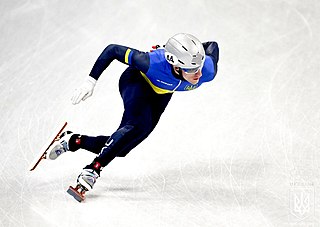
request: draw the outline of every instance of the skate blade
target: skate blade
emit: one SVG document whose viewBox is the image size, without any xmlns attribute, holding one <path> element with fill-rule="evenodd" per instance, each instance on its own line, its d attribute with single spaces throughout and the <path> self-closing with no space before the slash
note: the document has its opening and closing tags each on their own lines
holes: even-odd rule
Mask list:
<svg viewBox="0 0 320 227">
<path fill-rule="evenodd" d="M 75 199 L 79 202 L 81 203 L 82 202 L 86 199 L 85 198 L 84 192 L 79 192 L 78 189 L 82 190 L 82 189 L 78 187 L 74 188 L 71 186 L 69 186 L 69 190 L 68 188 L 67 193 L 74 197 L 74 199 Z"/>
<path fill-rule="evenodd" d="M 31 162 L 28 168 L 31 171 L 35 170 L 35 169 L 43 159 L 46 159 L 46 155 L 48 150 L 57 139 L 60 135 L 62 132 L 66 127 L 68 123 L 67 122 L 63 122 L 65 123 L 61 126 L 63 127 L 58 127 L 54 130 L 52 135 L 49 138 L 42 148 L 40 150 L 39 155 L 37 155 L 35 159 Z"/>
</svg>

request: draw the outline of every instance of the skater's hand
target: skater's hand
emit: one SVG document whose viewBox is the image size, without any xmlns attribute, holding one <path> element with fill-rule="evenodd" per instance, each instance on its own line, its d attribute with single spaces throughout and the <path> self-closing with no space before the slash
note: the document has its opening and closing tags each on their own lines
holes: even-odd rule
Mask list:
<svg viewBox="0 0 320 227">
<path fill-rule="evenodd" d="M 84 101 L 93 94 L 94 86 L 95 88 L 96 81 L 95 79 L 89 76 L 88 76 L 82 85 L 74 91 L 72 98 L 71 99 L 73 105 L 78 104 L 81 100 Z"/>
</svg>

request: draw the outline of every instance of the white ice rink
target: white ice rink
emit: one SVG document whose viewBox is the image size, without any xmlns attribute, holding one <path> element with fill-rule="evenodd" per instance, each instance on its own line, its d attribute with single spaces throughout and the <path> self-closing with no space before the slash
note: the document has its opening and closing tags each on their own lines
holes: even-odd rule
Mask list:
<svg viewBox="0 0 320 227">
<path fill-rule="evenodd" d="M 195 1 L 115 0 L 86 1 L 82 0 L 54 1 L 28 0 L 1 0 L 0 7 L 0 226 L 123 226 L 152 227 L 239 226 L 243 227 L 268 226 L 320 226 L 320 4 L 319 0 L 199 0 Z M 221 48 L 218 74 L 213 82 L 191 92 L 175 93 L 156 130 L 125 158 L 117 158 L 105 169 L 85 203 L 79 203 L 66 193 L 68 186 L 73 185 L 82 168 L 96 156 L 84 151 L 66 154 L 55 162 L 43 161 L 34 172 L 29 172 L 28 167 L 52 132 L 62 121 L 69 121 L 69 129 L 79 133 L 92 135 L 111 134 L 118 126 L 122 111 L 122 105 L 118 89 L 119 76 L 126 66 L 116 61 L 101 75 L 92 98 L 74 107 L 70 100 L 73 91 L 89 73 L 96 59 L 106 45 L 113 43 L 125 45 L 148 52 L 152 45 L 165 43 L 169 37 L 179 32 L 192 33 L 202 41 L 216 40 Z"/>
</svg>

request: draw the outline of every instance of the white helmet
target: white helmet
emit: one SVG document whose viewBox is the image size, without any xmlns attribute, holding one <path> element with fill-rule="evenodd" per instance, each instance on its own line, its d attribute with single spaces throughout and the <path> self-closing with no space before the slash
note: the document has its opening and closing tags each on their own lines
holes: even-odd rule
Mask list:
<svg viewBox="0 0 320 227">
<path fill-rule="evenodd" d="M 178 67 L 182 68 L 185 72 L 194 73 L 201 69 L 203 65 L 205 58 L 205 52 L 202 44 L 197 38 L 190 34 L 183 33 L 179 33 L 170 38 L 167 42 L 165 46 L 165 56 L 167 61 L 171 64 Z"/>
</svg>

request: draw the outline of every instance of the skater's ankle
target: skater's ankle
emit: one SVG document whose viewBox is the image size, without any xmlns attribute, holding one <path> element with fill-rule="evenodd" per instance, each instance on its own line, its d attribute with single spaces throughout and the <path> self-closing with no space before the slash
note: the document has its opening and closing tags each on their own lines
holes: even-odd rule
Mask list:
<svg viewBox="0 0 320 227">
<path fill-rule="evenodd" d="M 69 147 L 69 150 L 73 152 L 76 151 L 81 148 L 81 135 L 79 134 L 73 134 L 70 138 L 68 143 Z"/>
<path fill-rule="evenodd" d="M 88 165 L 82 169 L 88 169 L 93 170 L 99 177 L 100 175 L 100 173 L 102 169 L 101 164 L 98 162 L 95 161 L 93 162 L 89 165 Z"/>
</svg>

